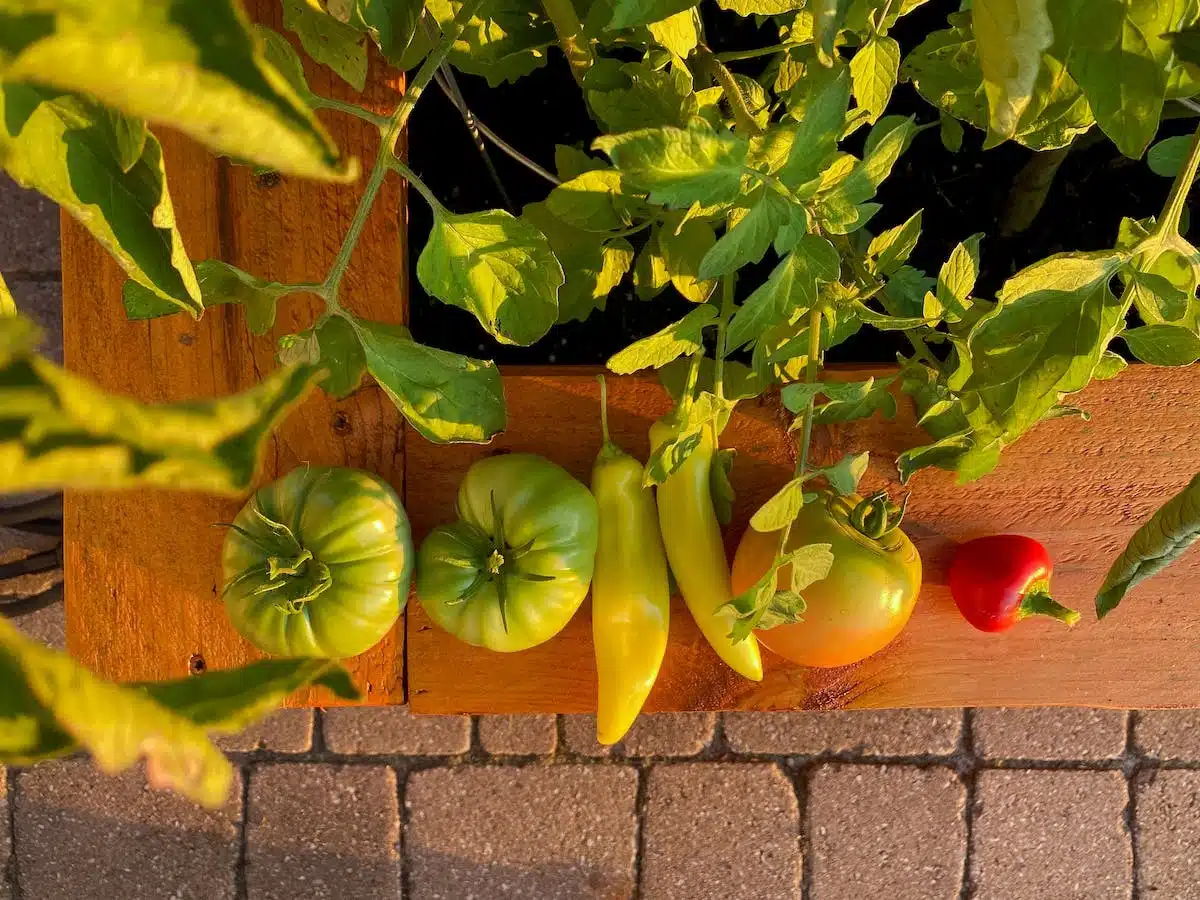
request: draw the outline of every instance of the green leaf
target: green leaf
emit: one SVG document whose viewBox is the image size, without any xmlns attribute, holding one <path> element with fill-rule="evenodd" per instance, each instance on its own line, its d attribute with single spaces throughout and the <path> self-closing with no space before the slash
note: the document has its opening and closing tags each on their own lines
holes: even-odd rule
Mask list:
<svg viewBox="0 0 1200 900">
<path fill-rule="evenodd" d="M 1107 252 L 1060 254 L 1031 265 L 1008 280 L 998 296 L 998 305 L 975 324 L 960 351 L 961 374 L 950 385 L 964 390 L 964 408 L 973 430 L 974 445 L 959 466 L 960 477 L 976 477 L 994 467 L 1000 448 L 1014 441 L 1059 405 L 1065 395 L 1081 390 L 1089 383 L 1107 346 L 1122 328 L 1128 303 L 1115 297 L 1109 283 L 1125 261 L 1124 254 Z"/>
<path fill-rule="evenodd" d="M 699 266 L 698 277 L 705 280 L 714 279 L 736 271 L 746 265 L 760 262 L 774 241 L 781 228 L 790 223 L 799 235 L 806 231 L 806 217 L 802 207 L 784 198 L 774 191 L 769 189 L 762 192 L 757 201 L 746 215 L 725 233 L 706 253 Z"/>
<path fill-rule="evenodd" d="M 177 128 L 221 154 L 252 161 L 290 175 L 344 181 L 357 177 L 357 165 L 342 159 L 325 129 L 282 74 L 267 63 L 240 4 L 232 0 L 175 0 L 170 4 L 125 0 L 91 3 L 68 0 L 41 0 L 32 6 L 22 0 L 8 17 L 0 44 L 0 79 L 10 86 L 23 81 L 85 94 L 132 117 Z"/>
<path fill-rule="evenodd" d="M 315 373 L 305 367 L 276 370 L 250 390 L 225 398 L 168 405 L 144 405 L 129 399 L 109 395 L 32 353 L 37 331 L 24 318 L 0 318 L 0 475 L 0 492 L 51 488 L 112 488 L 151 486 L 233 493 L 245 490 L 252 481 L 261 446 L 269 431 L 307 390 Z"/>
<path fill-rule="evenodd" d="M 543 202 L 526 205 L 521 215 L 546 235 L 555 256 L 563 267 L 565 281 L 558 291 L 559 323 L 575 320 L 583 321 L 596 309 L 605 309 L 607 295 L 621 282 L 633 263 L 634 253 L 632 246 L 623 238 L 610 238 L 599 242 L 597 234 L 570 227 L 551 214 Z"/>
<path fill-rule="evenodd" d="M 254 25 L 251 29 L 255 39 L 261 44 L 264 59 L 283 76 L 296 94 L 306 103 L 311 103 L 312 95 L 304 73 L 303 62 L 297 52 L 287 38 L 272 29 L 262 25 Z"/>
<path fill-rule="evenodd" d="M 638 298 L 644 301 L 654 299 L 671 281 L 661 249 L 659 239 L 662 229 L 657 222 L 651 229 L 650 236 L 637 257 L 634 268 L 634 285 Z"/>
<path fill-rule="evenodd" d="M 354 0 L 349 21 L 355 27 L 367 32 L 379 48 L 385 59 L 394 66 L 401 69 L 409 68 L 404 63 L 407 54 L 413 46 L 418 33 L 420 20 L 424 7 L 422 0 Z"/>
<path fill-rule="evenodd" d="M 716 289 L 716 280 L 703 280 L 699 277 L 701 264 L 717 242 L 710 223 L 700 219 L 688 219 L 676 228 L 671 227 L 674 220 L 668 218 L 658 232 L 658 242 L 662 265 L 672 284 L 683 296 L 695 303 L 704 303 Z"/>
<path fill-rule="evenodd" d="M 778 176 L 789 187 L 798 188 L 817 179 L 831 154 L 835 151 L 846 115 L 850 97 L 851 81 L 849 70 L 844 66 L 837 66 L 831 69 L 818 68 L 801 82 L 788 98 L 789 110 L 800 118 L 787 160 Z"/>
<path fill-rule="evenodd" d="M 777 265 L 766 281 L 745 300 L 732 317 L 727 333 L 727 347 L 732 351 L 757 338 L 768 328 L 778 323 L 787 321 L 799 312 L 810 308 L 816 303 L 818 281 L 835 281 L 840 270 L 840 260 L 836 250 L 826 239 L 806 233 L 798 242 L 796 248 Z"/>
<path fill-rule="evenodd" d="M 659 368 L 682 356 L 688 356 L 703 349 L 702 331 L 706 327 L 715 323 L 717 312 L 713 306 L 705 304 L 692 310 L 680 320 L 652 335 L 635 342 L 610 358 L 607 363 L 609 370 L 618 375 L 630 374 L 645 368 Z"/>
<path fill-rule="evenodd" d="M 651 202 L 679 209 L 686 209 L 696 202 L 703 206 L 736 201 L 741 193 L 741 182 L 748 146 L 746 139 L 727 131 L 716 132 L 706 125 L 693 122 L 686 130 L 672 127 L 641 130 L 598 138 L 593 145 L 608 154 L 616 167 L 626 175 L 632 187 L 649 193 Z"/>
<path fill-rule="evenodd" d="M 889 390 L 894 378 L 878 379 L 871 378 L 860 382 L 810 382 L 790 384 L 783 388 L 781 395 L 785 407 L 795 414 L 803 413 L 808 407 L 810 399 L 818 395 L 825 395 L 829 401 L 814 408 L 814 423 L 819 424 L 842 423 L 871 416 L 877 411 L 881 411 L 886 419 L 894 418 L 897 410 L 895 399 Z"/>
<path fill-rule="evenodd" d="M 368 60 L 364 35 L 356 28 L 333 17 L 324 7 L 322 0 L 283 0 L 283 25 L 298 36 L 305 51 L 317 62 L 327 66 L 358 91 L 362 91 L 366 82 Z"/>
<path fill-rule="evenodd" d="M 114 118 L 103 108 L 81 97 L 64 95 L 27 85 L 0 84 L 0 105 L 5 123 L 0 128 L 0 163 L 17 182 L 40 191 L 72 215 L 111 253 L 130 278 L 166 301 L 197 316 L 201 313 L 200 291 L 176 224 L 166 182 L 161 147 L 153 135 L 145 138 L 141 158 L 132 166 L 123 165 L 120 136 L 113 131 Z"/>
<path fill-rule="evenodd" d="M 263 659 L 237 669 L 212 671 L 182 679 L 131 686 L 133 690 L 139 689 L 161 706 L 210 731 L 234 733 L 254 723 L 276 707 L 293 692 L 308 685 L 324 686 L 342 699 L 355 700 L 361 696 L 344 668 L 334 661 L 315 659 Z"/>
<path fill-rule="evenodd" d="M 857 454 L 846 454 L 833 466 L 824 467 L 817 470 L 820 474 L 824 476 L 834 490 L 841 494 L 852 494 L 857 492 L 860 480 L 866 472 L 869 462 L 869 453 L 864 451 Z"/>
<path fill-rule="evenodd" d="M 365 356 L 356 332 L 348 320 L 340 316 L 331 316 L 316 328 L 296 334 L 285 335 L 280 340 L 279 362 L 286 364 L 306 364 L 324 369 L 324 375 L 320 383 L 323 390 L 334 397 L 343 398 L 354 392 L 358 387 L 366 370 Z"/>
<path fill-rule="evenodd" d="M 696 7 L 690 7 L 656 22 L 651 22 L 647 26 L 656 43 L 682 59 L 686 59 L 698 45 L 700 38 L 700 20 Z"/>
<path fill-rule="evenodd" d="M 555 43 L 556 37 L 553 27 L 537 6 L 518 0 L 485 0 L 469 19 L 447 58 L 455 69 L 470 74 L 485 77 L 492 88 L 508 81 L 514 81 L 545 65 L 547 47 Z M 425 7 L 445 34 L 465 4 L 459 0 L 427 0 Z"/>
<path fill-rule="evenodd" d="M 756 16 L 770 16 L 783 15 L 803 8 L 807 0 L 717 0 L 717 5 L 722 9 L 732 11 L 743 17 Z"/>
<path fill-rule="evenodd" d="M 925 99 L 951 116 L 968 122 L 985 131 L 989 129 L 990 113 L 969 12 L 950 15 L 951 28 L 933 32 L 904 59 L 902 77 L 912 82 Z M 1056 55 L 1066 56 L 1058 45 L 1043 54 L 1029 102 L 1019 116 L 1013 136 L 1015 140 L 1035 150 L 1062 148 L 1094 124 L 1094 118 L 1081 89 Z"/>
<path fill-rule="evenodd" d="M 2 274 L 0 274 L 0 319 L 14 317 L 18 315 L 16 305 L 11 293 L 7 286 Z"/>
<path fill-rule="evenodd" d="M 1180 557 L 1200 536 L 1200 474 L 1179 493 L 1173 497 L 1136 531 L 1126 547 L 1113 563 L 1096 598 L 1097 617 L 1102 619 L 1120 604 L 1128 590 L 1161 571 Z"/>
<path fill-rule="evenodd" d="M 1154 144 L 1147 153 L 1147 162 L 1151 170 L 1156 174 L 1164 177 L 1173 178 L 1177 176 L 1185 161 L 1192 141 L 1192 135 L 1182 135 L 1163 139 Z"/>
<path fill-rule="evenodd" d="M 245 307 L 248 327 L 256 335 L 266 334 L 274 325 L 277 299 L 290 291 L 288 286 L 258 278 L 220 260 L 206 260 L 196 264 L 194 268 L 204 309 L 233 302 Z M 153 293 L 131 279 L 123 286 L 123 300 L 127 318 L 134 320 L 150 319 L 179 312 L 178 307 Z"/>
<path fill-rule="evenodd" d="M 969 294 L 973 291 L 978 276 L 980 263 L 980 244 L 983 234 L 976 234 L 955 246 L 948 260 L 940 269 L 936 287 L 936 294 L 927 296 L 923 311 L 927 319 L 945 318 L 952 323 L 965 319 L 972 304 Z"/>
<path fill-rule="evenodd" d="M 598 232 L 616 231 L 629 227 L 637 217 L 647 217 L 651 211 L 640 199 L 625 194 L 620 173 L 609 168 L 585 172 L 570 180 L 564 182 L 551 191 L 546 200 L 549 211 L 558 219 L 576 229 Z"/>
<path fill-rule="evenodd" d="M 458 442 L 486 443 L 507 426 L 502 380 L 495 364 L 415 343 L 403 327 L 357 319 L 356 327 L 365 356 L 367 369 L 415 429 L 429 440 L 440 443 Z"/>
<path fill-rule="evenodd" d="M 422 287 L 437 299 L 471 312 L 500 343 L 529 345 L 541 338 L 558 319 L 558 291 L 565 277 L 546 237 L 536 227 L 504 210 L 490 210 L 458 216 L 439 209 L 427 243 L 418 260 L 417 275 Z"/>
<path fill-rule="evenodd" d="M 697 109 L 692 77 L 685 65 L 671 65 L 658 70 L 643 61 L 620 66 L 619 86 L 593 90 L 591 86 L 602 72 L 596 67 L 585 82 L 586 95 L 593 113 L 606 130 L 612 132 L 626 132 L 644 128 L 657 128 L 664 125 L 684 127 Z"/>
<path fill-rule="evenodd" d="M 798 621 L 805 608 L 804 600 L 797 592 L 828 576 L 834 561 L 831 544 L 809 544 L 784 554 L 777 558 L 770 569 L 747 591 L 731 600 L 729 604 L 738 616 L 729 637 L 735 642 L 746 638 L 756 629 L 769 628 Z M 777 590 L 777 581 L 785 577 L 791 585 L 791 590 Z M 787 575 L 779 574 L 785 569 L 791 570 Z"/>
<path fill-rule="evenodd" d="M 973 30 L 989 112 L 989 130 L 1002 141 L 1016 135 L 1021 116 L 1030 105 L 1044 53 L 1053 43 L 1054 37 L 1046 0 L 974 0 L 971 7 Z"/>
<path fill-rule="evenodd" d="M 875 311 L 865 304 L 856 300 L 850 304 L 855 314 L 862 322 L 882 331 L 906 331 L 924 326 L 932 326 L 937 324 L 937 320 L 924 316 L 909 317 L 905 316 L 892 316 Z"/>
<path fill-rule="evenodd" d="M 961 151 L 965 133 L 962 123 L 958 119 L 943 113 L 939 120 L 939 134 L 944 147 L 953 154 Z"/>
<path fill-rule="evenodd" d="M 1100 381 L 1110 380 L 1118 375 L 1128 366 L 1128 362 L 1118 354 L 1110 350 L 1106 350 L 1101 359 L 1094 374 L 1094 379 Z"/>
<path fill-rule="evenodd" d="M 962 456 L 974 444 L 968 433 L 963 432 L 946 436 L 930 444 L 920 446 L 903 451 L 897 458 L 896 464 L 900 477 L 901 483 L 906 484 L 917 470 L 931 466 L 945 467 Z"/>
<path fill-rule="evenodd" d="M 1128 158 L 1140 158 L 1157 131 L 1168 84 L 1167 72 L 1174 52 L 1165 34 L 1178 26 L 1186 4 L 1173 2 L 1150 3 L 1139 0 L 1051 0 L 1049 7 L 1057 44 L 1070 46 L 1069 56 L 1064 54 L 1069 72 L 1082 89 L 1099 126 Z"/>
<path fill-rule="evenodd" d="M 803 487 L 810 474 L 791 479 L 760 507 L 753 515 L 750 521 L 750 527 L 757 531 L 767 533 L 783 529 L 795 520 L 804 504 L 804 494 Z"/>
<path fill-rule="evenodd" d="M 853 84 L 853 92 L 860 108 L 868 112 L 867 122 L 872 124 L 883 115 L 897 82 L 901 56 L 899 44 L 892 38 L 873 33 L 855 54 L 849 66 Z"/>
<path fill-rule="evenodd" d="M 1170 324 L 1153 324 L 1127 330 L 1121 333 L 1132 354 L 1144 363 L 1160 366 L 1187 366 L 1200 359 L 1200 336 L 1188 328 Z"/>
<path fill-rule="evenodd" d="M 655 449 L 647 462 L 643 476 L 643 487 L 662 483 L 671 475 L 678 471 L 703 440 L 705 430 L 712 428 L 718 434 L 727 421 L 734 404 L 730 401 L 720 401 L 710 392 L 700 392 L 687 410 L 686 415 L 680 420 L 681 407 L 677 407 L 671 414 L 675 431 L 674 436 Z"/>
<path fill-rule="evenodd" d="M 612 15 L 607 25 L 607 29 L 614 30 L 658 22 L 690 9 L 694 5 L 693 0 L 612 0 Z"/>
<path fill-rule="evenodd" d="M 736 455 L 736 449 L 726 448 L 715 451 L 710 469 L 710 490 L 717 519 L 721 525 L 726 526 L 732 522 L 733 514 L 733 506 L 736 495 L 730 479 L 730 475 Z"/>
<path fill-rule="evenodd" d="M 914 250 L 921 232 L 923 211 L 919 210 L 903 224 L 887 230 L 874 237 L 869 244 L 866 261 L 869 272 L 874 275 L 891 276 L 901 268 Z"/>
<path fill-rule="evenodd" d="M 831 64 L 837 35 L 843 26 L 850 4 L 850 0 L 811 0 L 809 5 L 813 16 L 813 36 L 821 63 L 827 66 Z"/>
<path fill-rule="evenodd" d="M 910 143 L 914 127 L 912 118 L 905 118 L 888 130 L 836 188 L 821 197 L 817 209 L 817 216 L 824 221 L 827 231 L 838 234 L 849 233 L 863 226 L 880 207 L 876 204 L 868 204 L 880 185 L 890 174 L 900 155 Z"/>
</svg>

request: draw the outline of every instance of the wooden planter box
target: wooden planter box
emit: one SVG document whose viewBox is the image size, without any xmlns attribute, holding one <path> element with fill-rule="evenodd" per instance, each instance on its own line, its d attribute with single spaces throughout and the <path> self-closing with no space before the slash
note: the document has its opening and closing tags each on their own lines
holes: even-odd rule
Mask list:
<svg viewBox="0 0 1200 900">
<path fill-rule="evenodd" d="M 667 658 L 648 710 L 1028 705 L 1200 706 L 1200 555 L 1189 556 L 1132 596 L 1101 625 L 1089 614 L 1094 594 L 1109 565 L 1138 524 L 1192 477 L 1200 456 L 1200 434 L 1192 408 L 1200 392 L 1200 372 L 1134 366 L 1112 382 L 1094 385 L 1078 399 L 1093 419 L 1047 422 L 1007 452 L 997 473 L 963 488 L 944 472 L 917 475 L 906 526 L 925 563 L 925 584 L 911 623 L 896 643 L 858 665 L 834 670 L 803 669 L 767 655 L 767 676 L 759 685 L 743 680 L 716 660 L 680 602 L 674 604 Z M 67 635 L 70 652 L 101 675 L 126 681 L 178 677 L 196 669 L 233 667 L 259 655 L 229 625 L 219 600 L 221 528 L 245 501 L 192 493 L 67 493 L 65 520 Z M 303 463 L 356 466 L 380 473 L 402 491 L 418 542 L 434 525 L 452 518 L 456 485 L 471 461 L 502 448 L 541 452 L 585 480 L 600 442 L 594 370 L 550 368 L 505 372 L 510 429 L 491 446 L 434 447 L 406 429 L 393 405 L 373 385 L 340 402 L 314 391 L 269 442 L 261 476 L 268 481 Z M 183 316 L 130 324 L 121 313 L 122 272 L 81 227 L 63 218 L 63 269 L 66 365 L 113 391 L 156 402 L 226 394 L 249 387 L 272 367 L 276 338 L 309 326 L 320 302 L 300 296 L 282 300 L 272 336 L 252 338 L 238 308 L 215 307 L 198 324 Z M 420 713 L 579 712 L 594 709 L 595 680 L 587 607 L 554 640 L 524 653 L 503 655 L 468 647 L 433 626 L 415 601 L 402 622 L 372 651 L 347 663 L 370 704 L 408 703 Z M 355 211 L 356 191 L 291 180 L 271 184 L 171 133 L 163 141 L 179 224 L 193 259 L 218 257 L 264 277 L 293 282 L 321 280 Z M 1086 612 L 1071 632 L 1055 622 L 1029 621 L 1001 637 L 977 633 L 958 616 L 945 586 L 948 558 L 957 540 L 1007 530 L 1042 539 L 1057 563 L 1054 584 L 1057 599 Z M 391 178 L 377 201 L 343 287 L 343 303 L 371 319 L 405 321 L 403 189 Z M 766 400 L 743 403 L 722 442 L 739 450 L 733 478 L 738 495 L 732 546 L 753 510 L 790 476 L 793 453 L 777 408 Z M 923 440 L 906 400 L 896 422 L 873 420 L 815 431 L 816 456 L 830 461 L 848 450 L 873 452 L 866 488 L 890 485 L 896 453 Z M 649 424 L 670 406 L 654 379 L 613 379 L 609 396 L 615 437 L 645 459 Z M 376 131 L 344 116 L 325 117 L 339 145 L 365 161 L 375 157 Z M 307 76 L 318 93 L 352 99 L 348 88 L 326 70 L 307 64 Z M 367 96 L 380 111 L 395 105 L 395 84 L 376 83 Z M 328 704 L 333 698 L 312 690 L 293 697 L 293 705 Z M 863 370 L 845 369 L 839 377 L 863 377 Z"/>
</svg>

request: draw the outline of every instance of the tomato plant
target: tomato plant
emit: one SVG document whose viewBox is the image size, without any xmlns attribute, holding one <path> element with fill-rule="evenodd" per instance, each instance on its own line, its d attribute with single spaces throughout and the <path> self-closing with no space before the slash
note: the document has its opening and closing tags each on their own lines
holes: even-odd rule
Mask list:
<svg viewBox="0 0 1200 900">
<path fill-rule="evenodd" d="M 226 537 L 221 558 L 226 580 L 223 595 L 225 607 L 236 629 L 260 649 L 275 656 L 349 658 L 374 646 L 394 625 L 407 600 L 413 562 L 413 548 L 408 519 L 393 488 L 377 476 L 360 470 L 304 466 L 259 489 L 234 520 Z"/>
<path fill-rule="evenodd" d="M 482 459 L 470 467 L 458 490 L 458 521 L 434 529 L 422 544 L 419 553 L 416 588 L 419 601 L 435 622 L 465 642 L 501 652 L 521 651 L 550 639 L 566 625 L 586 597 L 593 573 L 598 540 L 597 505 L 589 490 L 561 467 L 532 454 L 507 454 Z"/>
</svg>

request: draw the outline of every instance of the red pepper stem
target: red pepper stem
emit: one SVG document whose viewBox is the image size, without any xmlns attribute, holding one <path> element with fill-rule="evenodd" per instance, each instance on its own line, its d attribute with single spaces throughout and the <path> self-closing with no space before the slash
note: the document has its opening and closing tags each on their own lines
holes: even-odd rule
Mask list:
<svg viewBox="0 0 1200 900">
<path fill-rule="evenodd" d="M 1056 601 L 1050 596 L 1047 584 L 1038 584 L 1033 586 L 1026 592 L 1018 609 L 1017 616 L 1018 620 L 1034 615 L 1043 615 L 1052 617 L 1070 626 L 1076 625 L 1080 618 L 1080 613 L 1062 605 Z"/>
</svg>

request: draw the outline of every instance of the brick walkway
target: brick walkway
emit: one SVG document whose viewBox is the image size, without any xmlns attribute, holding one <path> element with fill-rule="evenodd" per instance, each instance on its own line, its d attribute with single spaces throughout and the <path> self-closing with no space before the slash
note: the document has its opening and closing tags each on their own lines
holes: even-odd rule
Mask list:
<svg viewBox="0 0 1200 900">
<path fill-rule="evenodd" d="M 421 718 L 397 708 L 379 710 L 286 711 L 224 743 L 240 770 L 239 786 L 224 809 L 206 813 L 171 795 L 147 790 L 139 772 L 109 779 L 78 759 L 0 774 L 0 900 L 215 898 L 410 898 L 416 900 L 611 898 L 878 900 L 1123 900 L 1200 898 L 1200 713 L 1069 710 L 920 710 L 871 713 L 678 714 L 644 717 L 611 753 L 596 745 L 590 717 Z M 43 321 L 55 351 L 59 296 L 55 209 L 0 182 L 0 265 L 20 305 Z M 61 607 L 23 618 L 20 625 L 51 644 L 63 644 Z M 18 552 L 0 528 L 0 562 Z"/>
</svg>

